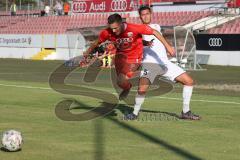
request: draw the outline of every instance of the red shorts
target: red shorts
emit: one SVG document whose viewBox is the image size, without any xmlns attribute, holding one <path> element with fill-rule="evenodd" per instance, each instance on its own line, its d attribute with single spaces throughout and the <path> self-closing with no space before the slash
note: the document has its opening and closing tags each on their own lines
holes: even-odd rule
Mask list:
<svg viewBox="0 0 240 160">
<path fill-rule="evenodd" d="M 121 54 L 117 55 L 116 54 L 115 61 L 115 67 L 117 75 L 122 74 L 123 74 L 129 77 L 130 79 L 134 72 L 136 72 L 140 67 L 141 63 L 138 63 L 138 60 L 134 59 L 130 59 L 130 61 L 126 56 L 122 56 Z"/>
</svg>

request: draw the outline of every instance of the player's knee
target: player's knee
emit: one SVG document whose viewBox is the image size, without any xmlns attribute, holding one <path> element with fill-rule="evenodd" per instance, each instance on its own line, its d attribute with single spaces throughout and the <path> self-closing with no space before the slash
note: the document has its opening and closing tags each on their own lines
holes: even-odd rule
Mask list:
<svg viewBox="0 0 240 160">
<path fill-rule="evenodd" d="M 146 90 L 138 90 L 138 95 L 145 95 L 146 94 Z"/>
<path fill-rule="evenodd" d="M 194 84 L 194 80 L 190 77 L 185 80 L 185 84 L 183 85 L 193 86 Z"/>
<path fill-rule="evenodd" d="M 147 87 L 142 87 L 140 86 L 138 90 L 138 94 L 141 95 L 145 95 L 147 92 Z"/>
</svg>

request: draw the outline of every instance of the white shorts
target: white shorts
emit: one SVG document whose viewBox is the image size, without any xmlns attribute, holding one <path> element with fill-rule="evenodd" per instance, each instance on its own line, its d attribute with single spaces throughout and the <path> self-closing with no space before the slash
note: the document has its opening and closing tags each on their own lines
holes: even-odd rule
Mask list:
<svg viewBox="0 0 240 160">
<path fill-rule="evenodd" d="M 142 63 L 142 67 L 140 75 L 140 77 L 144 77 L 148 79 L 151 82 L 149 83 L 153 83 L 155 79 L 157 76 L 165 74 L 167 72 L 167 68 L 166 66 L 162 64 L 150 63 Z"/>
<path fill-rule="evenodd" d="M 167 72 L 164 74 L 162 76 L 169 80 L 172 80 L 170 81 L 175 82 L 175 78 L 186 72 L 187 71 L 185 71 L 180 67 L 173 63 L 167 60 L 168 61 L 164 61 L 165 64 L 167 68 Z"/>
</svg>

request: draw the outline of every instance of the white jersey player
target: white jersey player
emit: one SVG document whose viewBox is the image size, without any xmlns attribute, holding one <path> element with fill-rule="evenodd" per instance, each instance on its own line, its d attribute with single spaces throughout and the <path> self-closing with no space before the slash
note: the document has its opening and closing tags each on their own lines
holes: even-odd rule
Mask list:
<svg viewBox="0 0 240 160">
<path fill-rule="evenodd" d="M 168 59 L 166 50 L 162 43 L 153 36 L 149 35 L 143 35 L 143 40 L 148 42 L 151 41 L 152 41 L 151 47 L 147 46 L 144 47 L 144 51 L 143 64 L 144 67 L 144 64 L 150 64 L 152 63 L 162 65 L 166 67 L 167 69 L 166 73 L 162 75 L 162 76 L 171 81 L 175 82 L 175 79 L 179 76 L 185 73 L 185 71 L 181 68 L 178 66 L 174 64 Z M 161 33 L 161 27 L 157 24 L 149 24 L 150 27 L 154 29 L 155 29 Z M 152 83 L 154 79 L 158 74 L 154 74 L 156 75 L 153 77 L 149 77 L 150 82 Z"/>
<path fill-rule="evenodd" d="M 190 109 L 190 101 L 194 84 L 193 80 L 183 69 L 169 61 L 168 59 L 166 50 L 162 43 L 153 36 L 149 35 L 143 35 L 143 40 L 146 42 L 150 42 L 151 46 L 144 47 L 144 55 L 142 65 L 142 70 L 139 83 L 138 94 L 136 95 L 134 109 L 133 113 L 126 115 L 125 118 L 127 120 L 132 120 L 136 119 L 140 110 L 141 106 L 144 102 L 145 96 L 149 86 L 154 80 L 156 76 L 161 75 L 167 79 L 173 82 L 180 82 L 183 86 L 183 108 L 180 116 L 182 119 L 199 120 L 200 116 L 193 114 Z M 157 24 L 151 24 L 151 14 L 152 14 L 150 6 L 141 6 L 138 11 L 139 11 L 140 18 L 143 23 L 148 25 L 152 28 L 160 32 L 161 32 L 161 27 Z"/>
</svg>

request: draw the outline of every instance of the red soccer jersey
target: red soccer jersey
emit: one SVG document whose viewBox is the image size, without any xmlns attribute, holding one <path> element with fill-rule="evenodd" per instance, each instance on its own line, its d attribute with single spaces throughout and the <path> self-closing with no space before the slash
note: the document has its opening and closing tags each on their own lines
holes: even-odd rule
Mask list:
<svg viewBox="0 0 240 160">
<path fill-rule="evenodd" d="M 102 31 L 101 32 L 99 36 L 99 40 L 101 44 L 103 42 L 107 40 L 108 40 L 116 44 L 117 50 L 117 54 L 121 54 L 126 55 L 128 64 L 129 63 L 140 63 L 142 59 L 143 52 L 142 35 L 143 34 L 145 35 L 149 35 L 153 34 L 153 29 L 147 25 L 142 25 L 125 23 L 124 22 L 125 28 L 124 32 L 117 36 L 109 28 Z"/>
</svg>

